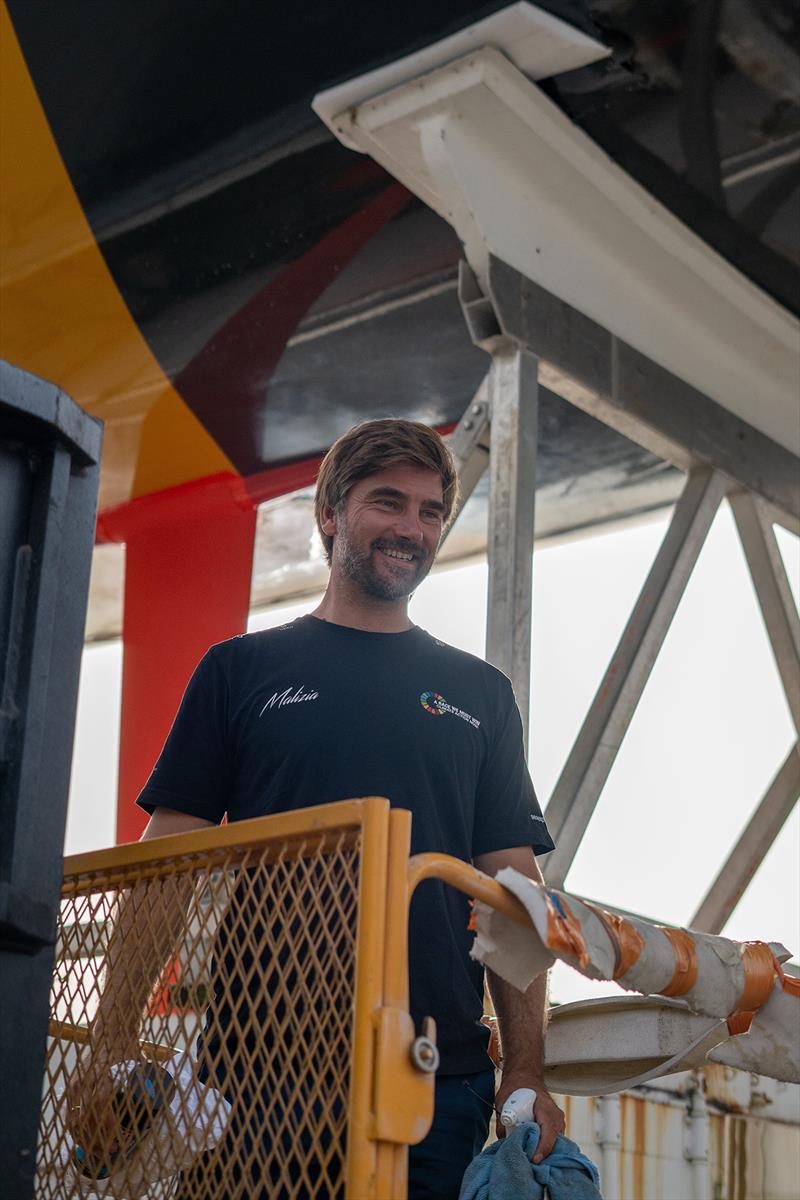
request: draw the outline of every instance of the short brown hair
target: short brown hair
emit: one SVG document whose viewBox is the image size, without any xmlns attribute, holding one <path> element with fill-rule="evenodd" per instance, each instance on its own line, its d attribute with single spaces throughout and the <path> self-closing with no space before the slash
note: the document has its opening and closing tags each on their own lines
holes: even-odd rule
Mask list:
<svg viewBox="0 0 800 1200">
<path fill-rule="evenodd" d="M 443 526 L 447 526 L 455 509 L 458 493 L 458 478 L 454 459 L 449 449 L 437 432 L 420 422 L 391 418 L 363 422 L 350 429 L 333 444 L 322 462 L 317 481 L 315 499 L 315 516 L 328 564 L 332 558 L 333 538 L 321 529 L 321 512 L 325 505 L 338 512 L 354 483 L 387 467 L 403 463 L 436 471 L 441 477 L 444 507 Z"/>
</svg>

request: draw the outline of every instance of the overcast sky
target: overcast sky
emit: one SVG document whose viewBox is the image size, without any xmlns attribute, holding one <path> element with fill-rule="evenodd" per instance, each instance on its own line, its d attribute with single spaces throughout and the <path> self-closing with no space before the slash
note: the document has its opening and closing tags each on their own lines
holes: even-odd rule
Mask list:
<svg viewBox="0 0 800 1200">
<path fill-rule="evenodd" d="M 791 721 L 730 512 L 722 506 L 565 885 L 570 890 L 676 924 L 687 922 L 787 753 L 793 741 Z M 649 524 L 538 549 L 534 557 L 534 580 L 530 768 L 544 808 L 668 524 L 665 517 Z M 67 837 L 67 853 L 113 842 L 121 662 L 119 642 L 87 648 L 84 657 Z M 800 947 L 800 819 L 797 806 L 724 931 L 733 938 L 783 941 L 796 955 Z M 487 573 L 485 561 L 435 572 L 412 600 L 412 619 L 436 636 L 473 653 L 483 655 Z M 615 990 L 611 984 L 593 985 L 565 967 L 554 975 L 552 995 L 562 1001 Z M 795 594 L 800 590 L 800 548 L 797 538 L 778 529 L 778 537 Z M 278 624 L 314 606 L 314 599 L 255 614 L 250 630 Z"/>
</svg>

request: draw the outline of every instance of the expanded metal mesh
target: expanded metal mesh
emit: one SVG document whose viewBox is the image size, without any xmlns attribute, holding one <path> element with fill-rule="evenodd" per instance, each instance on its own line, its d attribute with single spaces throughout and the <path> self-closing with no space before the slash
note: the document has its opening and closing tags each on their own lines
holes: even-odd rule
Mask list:
<svg viewBox="0 0 800 1200">
<path fill-rule="evenodd" d="M 342 1200 L 345 1188 L 345 1159 L 352 1037 L 361 835 L 353 828 L 262 844 L 218 849 L 132 867 L 84 874 L 65 880 L 51 1002 L 51 1029 L 45 1075 L 35 1194 L 41 1200 L 88 1195 L 190 1200 L 306 1200 Z"/>
</svg>

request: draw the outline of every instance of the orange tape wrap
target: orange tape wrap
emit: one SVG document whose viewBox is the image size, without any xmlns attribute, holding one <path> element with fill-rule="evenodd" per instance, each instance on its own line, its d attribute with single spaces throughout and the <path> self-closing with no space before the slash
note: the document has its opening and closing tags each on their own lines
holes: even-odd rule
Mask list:
<svg viewBox="0 0 800 1200">
<path fill-rule="evenodd" d="M 548 911 L 547 922 L 547 943 L 549 948 L 558 953 L 567 953 L 576 958 L 582 967 L 588 964 L 589 957 L 581 926 L 562 894 L 544 887 Z"/>
<path fill-rule="evenodd" d="M 781 971 L 782 986 L 783 990 L 800 999 L 800 978 L 793 976 L 786 975 Z"/>
<path fill-rule="evenodd" d="M 675 971 L 668 985 L 660 990 L 660 994 L 670 997 L 685 995 L 694 986 L 697 976 L 697 954 L 694 939 L 684 930 L 671 927 L 657 926 L 668 939 L 672 946 L 675 959 Z"/>
<path fill-rule="evenodd" d="M 470 902 L 470 914 L 467 928 L 469 932 L 477 932 L 477 924 L 475 906 L 477 902 L 474 898 Z"/>
<path fill-rule="evenodd" d="M 645 945 L 644 938 L 630 921 L 618 914 L 608 912 L 584 900 L 585 906 L 591 910 L 600 921 L 608 935 L 614 947 L 616 959 L 614 972 L 612 978 L 617 980 L 624 976 L 639 958 Z"/>
<path fill-rule="evenodd" d="M 771 995 L 776 976 L 783 977 L 783 973 L 769 946 L 762 942 L 747 942 L 742 945 L 741 950 L 742 962 L 744 970 L 744 985 L 735 1012 L 753 1012 L 764 1005 Z"/>
<path fill-rule="evenodd" d="M 747 1012 L 737 1011 L 729 1015 L 726 1022 L 729 1034 L 734 1036 L 748 1032 L 755 1014 L 751 1011 Z"/>
<path fill-rule="evenodd" d="M 747 1032 L 757 1011 L 766 1004 L 772 993 L 776 977 L 780 980 L 783 989 L 800 997 L 800 980 L 786 976 L 769 946 L 762 942 L 748 942 L 741 945 L 741 954 L 744 971 L 744 985 L 735 1010 L 727 1018 L 728 1031 L 732 1036 Z"/>
</svg>

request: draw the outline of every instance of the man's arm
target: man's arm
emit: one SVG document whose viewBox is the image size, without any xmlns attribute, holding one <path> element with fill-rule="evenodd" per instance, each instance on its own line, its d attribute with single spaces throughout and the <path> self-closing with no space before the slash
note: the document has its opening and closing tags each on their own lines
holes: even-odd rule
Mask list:
<svg viewBox="0 0 800 1200">
<path fill-rule="evenodd" d="M 495 1098 L 498 1138 L 506 1134 L 499 1121 L 499 1115 L 506 1100 L 517 1088 L 533 1088 L 537 1094 L 533 1115 L 540 1127 L 541 1135 L 534 1161 L 539 1162 L 551 1152 L 556 1138 L 565 1128 L 565 1116 L 549 1095 L 544 1085 L 544 1039 L 547 980 L 546 973 L 536 978 L 524 993 L 487 969 L 487 982 L 498 1020 L 503 1058 L 502 1080 Z M 516 847 L 475 856 L 474 866 L 493 878 L 502 867 L 512 867 L 538 882 L 543 882 L 533 851 L 530 847 Z"/>
<path fill-rule="evenodd" d="M 91 1042 L 107 1061 L 120 1061 L 138 1052 L 138 1036 L 140 1019 L 157 977 L 173 949 L 186 913 L 191 895 L 191 882 L 186 876 L 165 880 L 162 889 L 153 889 L 146 879 L 136 883 L 119 902 L 106 956 L 106 974 L 98 1007 L 91 1029 Z M 159 807 L 154 811 L 140 840 L 144 841 L 209 826 L 213 822 L 171 809 Z"/>
<path fill-rule="evenodd" d="M 174 948 L 180 934 L 192 894 L 192 881 L 188 876 L 167 878 L 157 890 L 145 879 L 134 884 L 119 901 L 107 950 L 105 977 L 97 1010 L 89 1031 L 90 1057 L 80 1062 L 70 1089 L 70 1124 L 78 1143 L 99 1153 L 113 1140 L 114 1132 L 109 1119 L 111 1087 L 108 1069 L 112 1064 L 139 1057 L 139 1029 L 144 1009 L 155 982 Z M 171 834 L 182 833 L 213 824 L 207 820 L 165 808 L 157 808 L 142 836 L 143 841 Z"/>
<path fill-rule="evenodd" d="M 133 1027 L 133 1021 L 140 1018 L 158 975 L 173 949 L 185 917 L 191 895 L 191 880 L 181 876 L 164 880 L 162 888 L 155 889 L 145 880 L 136 883 L 119 902 L 106 958 L 106 975 L 96 1015 L 92 1024 L 91 1040 L 116 1062 L 137 1050 L 138 1024 Z M 140 840 L 144 841 L 209 826 L 212 822 L 167 808 L 156 808 Z"/>
</svg>

